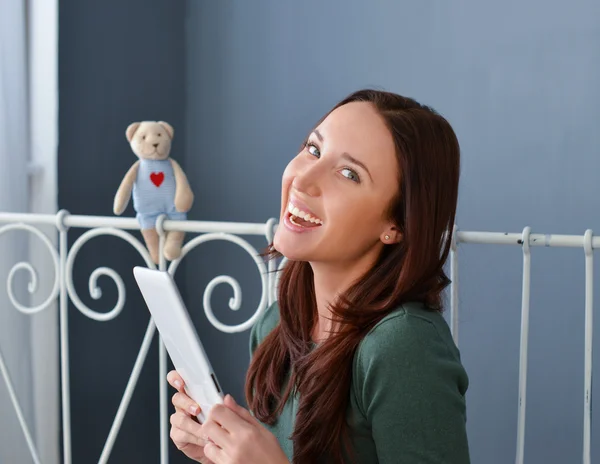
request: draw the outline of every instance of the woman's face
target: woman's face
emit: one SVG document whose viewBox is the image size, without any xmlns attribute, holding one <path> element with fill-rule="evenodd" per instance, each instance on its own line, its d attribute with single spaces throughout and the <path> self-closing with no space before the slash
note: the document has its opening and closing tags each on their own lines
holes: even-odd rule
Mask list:
<svg viewBox="0 0 600 464">
<path fill-rule="evenodd" d="M 386 215 L 390 203 L 398 191 L 398 166 L 393 139 L 383 120 L 369 102 L 352 102 L 336 109 L 311 133 L 303 150 L 288 164 L 282 178 L 282 205 L 279 224 L 274 239 L 274 247 L 290 260 L 351 264 L 376 248 L 383 246 L 386 234 L 390 235 L 389 243 L 395 241 L 396 232 Z"/>
</svg>

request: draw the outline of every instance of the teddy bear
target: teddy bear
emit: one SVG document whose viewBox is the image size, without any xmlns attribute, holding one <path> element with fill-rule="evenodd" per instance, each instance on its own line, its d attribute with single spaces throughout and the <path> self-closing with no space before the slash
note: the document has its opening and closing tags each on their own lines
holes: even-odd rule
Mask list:
<svg viewBox="0 0 600 464">
<path fill-rule="evenodd" d="M 156 219 L 163 214 L 170 220 L 185 220 L 194 200 L 194 196 L 185 174 L 179 164 L 170 156 L 171 144 L 174 134 L 173 126 L 163 121 L 144 121 L 131 123 L 127 128 L 125 134 L 133 152 L 139 159 L 132 165 L 123 178 L 114 198 L 113 210 L 116 216 L 122 214 L 133 195 L 133 205 L 144 240 L 154 263 L 159 264 L 159 238 L 156 228 Z M 165 237 L 164 255 L 167 260 L 171 261 L 180 257 L 185 233 L 180 231 L 169 231 Z"/>
</svg>

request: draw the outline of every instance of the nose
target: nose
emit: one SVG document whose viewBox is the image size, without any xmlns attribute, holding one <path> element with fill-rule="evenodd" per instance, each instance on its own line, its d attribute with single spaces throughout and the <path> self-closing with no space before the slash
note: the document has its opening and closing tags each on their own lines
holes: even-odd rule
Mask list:
<svg viewBox="0 0 600 464">
<path fill-rule="evenodd" d="M 304 170 L 297 172 L 292 183 L 293 187 L 298 191 L 303 193 L 308 196 L 312 197 L 316 197 L 321 194 L 320 177 L 320 173 L 317 167 L 317 162 L 313 166 L 305 168 Z"/>
<path fill-rule="evenodd" d="M 156 143 L 152 145 L 156 148 L 157 146 L 158 148 L 158 145 L 160 144 Z"/>
</svg>

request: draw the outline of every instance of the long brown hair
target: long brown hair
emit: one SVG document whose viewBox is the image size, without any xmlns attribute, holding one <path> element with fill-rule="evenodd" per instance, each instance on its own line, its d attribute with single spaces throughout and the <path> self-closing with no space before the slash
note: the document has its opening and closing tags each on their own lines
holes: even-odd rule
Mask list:
<svg viewBox="0 0 600 464">
<path fill-rule="evenodd" d="M 299 403 L 292 440 L 294 444 L 293 462 L 297 464 L 314 463 L 326 457 L 328 462 L 343 463 L 344 457 L 353 455 L 346 422 L 346 413 L 352 376 L 352 361 L 359 343 L 378 321 L 404 302 L 420 301 L 433 311 L 442 311 L 442 292 L 450 282 L 443 268 L 449 253 L 457 203 L 460 165 L 460 150 L 456 136 L 449 123 L 432 109 L 413 100 L 393 93 L 368 89 L 353 93 L 336 105 L 321 121 L 334 109 L 350 102 L 370 102 L 383 118 L 394 140 L 399 169 L 399 192 L 389 206 L 388 214 L 402 233 L 402 240 L 396 244 L 384 246 L 376 264 L 335 302 L 331 303 L 332 319 L 340 327 L 316 348 L 312 349 L 311 333 L 317 318 L 317 312 L 312 269 L 308 262 L 290 260 L 281 272 L 278 294 L 280 322 L 256 349 L 247 374 L 245 392 L 248 405 L 258 419 L 272 425 L 295 388 L 299 394 Z M 272 250 L 270 258 L 282 257 L 276 250 Z"/>
</svg>

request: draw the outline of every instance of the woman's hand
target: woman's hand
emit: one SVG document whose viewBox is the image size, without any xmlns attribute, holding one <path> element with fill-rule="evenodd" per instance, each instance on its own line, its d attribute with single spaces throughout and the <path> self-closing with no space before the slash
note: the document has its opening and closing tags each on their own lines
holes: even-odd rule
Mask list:
<svg viewBox="0 0 600 464">
<path fill-rule="evenodd" d="M 227 395 L 224 400 L 224 404 L 219 404 L 212 407 L 205 423 L 202 427 L 202 433 L 210 440 L 204 447 L 204 454 L 216 464 L 289 464 L 287 457 L 281 448 L 275 436 L 271 433 L 245 409 L 237 404 L 231 396 Z"/>
<path fill-rule="evenodd" d="M 204 449 L 207 442 L 204 438 L 206 434 L 202 432 L 203 426 L 197 422 L 196 415 L 200 413 L 200 408 L 184 391 L 184 383 L 182 379 L 176 371 L 171 371 L 167 376 L 168 383 L 179 391 L 173 396 L 172 401 L 176 411 L 170 418 L 171 427 L 170 436 L 177 448 L 190 458 L 203 464 L 214 464 L 214 462 L 205 456 Z"/>
</svg>

